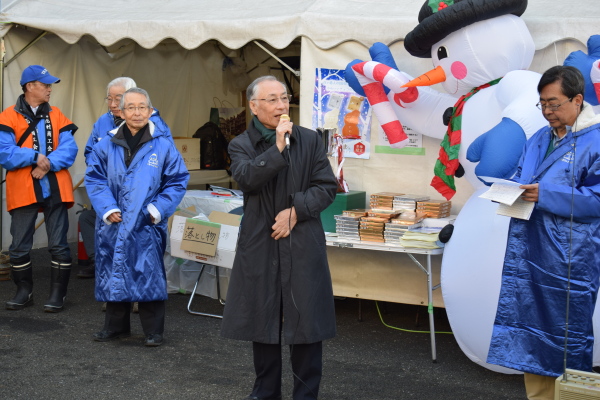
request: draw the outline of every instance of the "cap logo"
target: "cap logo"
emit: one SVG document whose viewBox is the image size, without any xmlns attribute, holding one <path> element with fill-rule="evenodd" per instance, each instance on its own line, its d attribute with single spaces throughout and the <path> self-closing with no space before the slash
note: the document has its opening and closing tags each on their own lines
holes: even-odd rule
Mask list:
<svg viewBox="0 0 600 400">
<path fill-rule="evenodd" d="M 41 74 L 46 74 L 47 73 L 47 69 L 43 69 L 41 72 Z"/>
</svg>

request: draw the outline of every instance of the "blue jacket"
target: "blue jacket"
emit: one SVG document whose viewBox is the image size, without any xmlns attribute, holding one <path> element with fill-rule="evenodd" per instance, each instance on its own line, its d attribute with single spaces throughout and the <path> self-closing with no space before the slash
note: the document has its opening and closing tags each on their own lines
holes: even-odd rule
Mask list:
<svg viewBox="0 0 600 400">
<path fill-rule="evenodd" d="M 103 137 L 115 135 L 110 133 L 118 126 L 115 124 L 113 115 L 110 111 L 99 117 L 99 119 L 94 124 L 92 130 L 85 147 L 84 154 L 86 161 L 86 166 L 88 163 L 88 158 L 94 145 L 100 141 Z M 150 119 L 159 129 L 168 133 L 167 137 L 172 140 L 170 129 L 160 115 L 158 110 L 154 109 Z"/>
<path fill-rule="evenodd" d="M 574 127 L 544 160 L 552 135 L 550 127 L 542 128 L 527 142 L 520 163 L 516 178 L 522 184 L 539 183 L 539 199 L 529 220 L 511 219 L 498 306 L 487 362 L 538 375 L 555 376 L 562 374 L 566 315 L 569 257 L 571 261 L 567 368 L 591 371 L 594 341 L 592 320 L 600 279 L 600 116 L 595 116 L 590 106 L 586 104 Z M 573 209 L 573 224 L 569 221 Z"/>
<path fill-rule="evenodd" d="M 89 197 L 98 215 L 96 223 L 96 285 L 95 294 L 98 301 L 120 302 L 125 301 L 147 301 L 164 300 L 168 297 L 163 259 L 167 238 L 167 219 L 175 210 L 185 193 L 189 175 L 181 156 L 166 132 L 149 121 L 149 129 L 142 138 L 138 149 L 134 154 L 128 167 L 125 162 L 126 143 L 123 137 L 122 126 L 111 133 L 112 139 L 99 141 L 89 154 L 85 180 Z M 121 211 L 122 222 L 111 224 L 105 219 L 114 211 Z M 150 214 L 158 215 L 159 222 L 152 224 Z"/>
</svg>

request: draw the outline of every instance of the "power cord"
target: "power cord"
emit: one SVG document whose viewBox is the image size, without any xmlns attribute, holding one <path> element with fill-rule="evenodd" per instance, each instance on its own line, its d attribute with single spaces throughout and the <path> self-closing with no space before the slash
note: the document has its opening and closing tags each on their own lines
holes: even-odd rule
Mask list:
<svg viewBox="0 0 600 400">
<path fill-rule="evenodd" d="M 381 321 L 383 325 L 389 328 L 405 332 L 414 333 L 431 333 L 431 331 L 412 330 L 395 327 L 388 324 L 384 321 L 377 301 L 375 301 L 377 311 Z M 453 335 L 453 332 L 446 332 L 434 331 L 434 333 L 439 334 L 448 334 Z"/>
</svg>

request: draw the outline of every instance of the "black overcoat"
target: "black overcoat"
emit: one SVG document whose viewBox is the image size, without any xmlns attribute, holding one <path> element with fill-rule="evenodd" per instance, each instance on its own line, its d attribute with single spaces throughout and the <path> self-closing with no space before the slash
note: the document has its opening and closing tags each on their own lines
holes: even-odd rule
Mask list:
<svg viewBox="0 0 600 400">
<path fill-rule="evenodd" d="M 221 333 L 222 337 L 271 344 L 280 343 L 280 331 L 286 344 L 312 343 L 334 337 L 336 332 L 333 293 L 326 252 L 326 241 L 319 214 L 332 203 L 335 197 L 337 183 L 321 140 L 316 132 L 297 126 L 293 127 L 290 150 L 279 151 L 277 147 L 266 142 L 252 123 L 246 131 L 231 141 L 229 148 L 232 175 L 244 195 L 244 210 L 237 250 L 228 290 Z M 276 240 L 271 237 L 276 214 L 294 205 L 298 220 L 289 237 Z"/>
</svg>

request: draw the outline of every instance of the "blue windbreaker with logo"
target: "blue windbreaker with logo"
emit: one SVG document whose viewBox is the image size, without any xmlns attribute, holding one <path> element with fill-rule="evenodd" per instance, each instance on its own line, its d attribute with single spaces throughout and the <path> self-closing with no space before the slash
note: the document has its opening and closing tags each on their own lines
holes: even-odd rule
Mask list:
<svg viewBox="0 0 600 400">
<path fill-rule="evenodd" d="M 141 145 L 127 167 L 125 161 L 125 148 L 115 142 L 116 129 L 112 133 L 112 140 L 102 140 L 93 147 L 88 159 L 85 181 L 89 197 L 97 212 L 96 231 L 96 286 L 95 293 L 97 301 L 123 302 L 164 300 L 168 297 L 163 259 L 167 238 L 167 222 L 184 196 L 189 178 L 189 174 L 181 156 L 167 132 L 158 128 L 150 120 L 149 128 L 152 138 Z M 111 211 L 121 211 L 122 222 L 109 224 L 105 221 Z M 151 222 L 148 207 L 151 203 L 159 211 L 161 220 L 155 224 Z"/>
<path fill-rule="evenodd" d="M 592 319 L 600 280 L 600 116 L 596 116 L 587 103 L 572 130 L 562 139 L 554 150 L 545 158 L 552 134 L 551 128 L 545 127 L 527 141 L 515 180 L 524 184 L 539 183 L 539 199 L 529 220 L 511 219 L 498 306 L 487 362 L 538 375 L 555 376 L 562 374 L 565 336 L 569 259 L 570 263 L 570 279 L 569 324 L 567 354 L 567 367 L 591 372 L 594 340 Z M 571 225 L 571 211 L 574 219 Z"/>
</svg>

